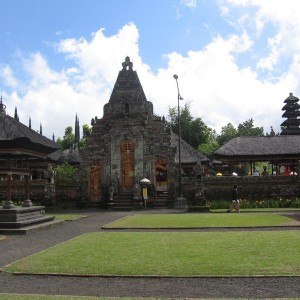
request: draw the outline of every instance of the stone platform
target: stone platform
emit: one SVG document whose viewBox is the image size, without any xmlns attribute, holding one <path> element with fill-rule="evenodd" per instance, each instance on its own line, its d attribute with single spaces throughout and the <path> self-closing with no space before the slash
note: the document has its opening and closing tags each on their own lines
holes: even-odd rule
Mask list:
<svg viewBox="0 0 300 300">
<path fill-rule="evenodd" d="M 32 206 L 30 207 L 16 207 L 8 209 L 0 208 L 0 233 L 4 233 L 6 234 L 10 233 L 21 234 L 25 234 L 30 229 L 35 229 L 40 228 L 58 223 L 58 221 L 55 221 L 55 216 L 45 216 L 45 206 Z"/>
<path fill-rule="evenodd" d="M 210 212 L 210 206 L 208 205 L 197 205 L 193 206 L 189 206 L 188 212 Z"/>
</svg>

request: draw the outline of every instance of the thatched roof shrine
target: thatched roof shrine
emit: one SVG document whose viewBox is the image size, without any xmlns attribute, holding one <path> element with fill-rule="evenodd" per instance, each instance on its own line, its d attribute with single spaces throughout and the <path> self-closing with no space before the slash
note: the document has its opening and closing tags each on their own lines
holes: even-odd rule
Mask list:
<svg viewBox="0 0 300 300">
<path fill-rule="evenodd" d="M 58 150 L 52 153 L 47 156 L 50 160 L 58 164 L 69 163 L 67 164 L 74 165 L 81 165 L 79 164 L 83 161 L 82 160 L 80 153 L 78 149 L 60 149 L 62 150 Z"/>
<path fill-rule="evenodd" d="M 46 155 L 59 149 L 59 145 L 53 141 L 31 129 L 17 120 L 1 112 L 0 115 L 0 155 L 9 154 L 20 154 L 37 157 L 45 157 Z"/>
<path fill-rule="evenodd" d="M 210 161 L 210 159 L 195 149 L 190 145 L 182 139 L 181 140 L 181 163 L 186 164 L 195 164 L 200 161 L 202 163 L 206 163 Z M 171 145 L 176 148 L 178 148 L 178 136 L 175 132 L 171 132 Z M 175 160 L 177 163 L 179 160 L 179 156 L 178 151 L 176 151 Z"/>
<path fill-rule="evenodd" d="M 238 162 L 245 161 L 281 161 L 300 160 L 300 136 L 294 135 L 283 135 L 281 136 L 263 136 L 255 137 L 257 136 L 245 137 L 238 137 L 231 140 L 227 143 L 219 148 L 214 154 L 214 158 L 224 161 L 234 161 Z"/>
</svg>

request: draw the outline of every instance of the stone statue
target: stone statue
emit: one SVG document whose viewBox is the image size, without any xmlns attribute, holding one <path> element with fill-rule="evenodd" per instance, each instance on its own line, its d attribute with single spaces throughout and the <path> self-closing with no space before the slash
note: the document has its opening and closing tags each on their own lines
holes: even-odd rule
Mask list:
<svg viewBox="0 0 300 300">
<path fill-rule="evenodd" d="M 53 169 L 51 164 L 49 164 L 47 170 L 44 171 L 44 176 L 47 180 L 47 183 L 52 184 L 54 184 L 54 179 L 55 173 Z"/>
<path fill-rule="evenodd" d="M 196 183 L 195 184 L 195 192 L 192 205 L 189 208 L 190 211 L 209 211 L 209 207 L 207 203 L 207 200 L 204 194 L 204 188 L 203 177 L 204 173 L 203 168 L 200 161 L 199 161 L 193 170 L 195 178 Z"/>
<path fill-rule="evenodd" d="M 133 63 L 131 61 L 130 63 L 130 58 L 128 56 L 125 58 L 125 62 L 122 63 L 123 70 L 126 70 L 128 67 L 131 71 L 133 67 Z"/>
<path fill-rule="evenodd" d="M 113 201 L 114 199 L 114 188 L 112 182 L 109 187 L 109 201 Z"/>
</svg>

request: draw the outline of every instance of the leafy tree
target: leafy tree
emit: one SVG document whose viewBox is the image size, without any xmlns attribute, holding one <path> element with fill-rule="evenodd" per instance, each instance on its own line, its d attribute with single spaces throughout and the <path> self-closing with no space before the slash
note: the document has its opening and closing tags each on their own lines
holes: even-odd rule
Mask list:
<svg viewBox="0 0 300 300">
<path fill-rule="evenodd" d="M 86 138 L 89 137 L 92 131 L 92 129 L 89 125 L 85 124 L 82 127 L 82 133 L 83 131 L 82 138 L 80 140 L 80 148 L 84 148 L 86 144 Z"/>
<path fill-rule="evenodd" d="M 78 170 L 77 168 L 72 166 L 67 163 L 63 163 L 65 164 L 60 165 L 55 168 L 55 173 L 56 179 L 60 181 L 65 180 L 63 181 L 70 180 L 75 180 Z"/>
<path fill-rule="evenodd" d="M 181 135 L 184 140 L 196 149 L 198 149 L 198 145 L 203 143 L 207 143 L 211 137 L 215 132 L 204 123 L 201 118 L 195 118 L 191 116 L 190 109 L 190 104 L 188 101 L 183 108 L 180 108 L 180 121 Z M 176 107 L 169 108 L 169 112 L 170 124 L 173 131 L 178 134 L 178 108 Z"/>
<path fill-rule="evenodd" d="M 91 128 L 88 124 L 84 124 L 82 127 L 83 133 L 83 138 L 87 138 L 91 133 L 92 129 Z"/>
<path fill-rule="evenodd" d="M 221 132 L 221 134 L 217 137 L 217 141 L 219 144 L 221 146 L 225 144 L 230 140 L 237 136 L 238 134 L 237 129 L 230 123 L 226 124 L 228 125 L 222 127 Z"/>
<path fill-rule="evenodd" d="M 252 118 L 248 119 L 250 120 L 247 120 L 241 124 L 238 125 L 238 136 L 263 136 L 264 131 L 263 127 L 254 127 L 254 122 Z"/>
<path fill-rule="evenodd" d="M 73 134 L 73 130 L 72 126 L 68 126 L 65 130 L 65 134 L 63 138 L 58 137 L 57 142 L 61 147 L 63 149 L 69 149 L 73 147 L 75 140 L 75 135 Z"/>
<path fill-rule="evenodd" d="M 75 136 L 72 126 L 68 126 L 65 130 L 65 134 L 64 134 L 63 138 L 58 137 L 57 142 L 61 147 L 63 149 L 68 149 L 73 148 L 76 144 L 77 146 L 78 142 L 77 140 L 79 136 L 79 135 L 78 131 L 75 138 Z M 86 139 L 91 133 L 91 128 L 86 124 L 85 123 L 82 127 L 82 131 L 83 131 L 82 137 L 79 141 L 79 146 L 80 148 L 84 148 Z"/>
<path fill-rule="evenodd" d="M 217 138 L 217 140 L 220 146 L 224 145 L 225 144 L 232 139 L 236 137 L 245 136 L 263 136 L 264 131 L 263 127 L 254 127 L 254 122 L 252 118 L 250 118 L 250 119 L 238 125 L 236 129 L 231 123 L 229 123 L 221 129 L 221 133 Z"/>
<path fill-rule="evenodd" d="M 213 142 L 201 144 L 198 147 L 198 151 L 200 152 L 209 158 L 212 159 L 213 153 L 220 147 L 218 143 L 219 142 L 215 142 L 217 141 Z"/>
</svg>

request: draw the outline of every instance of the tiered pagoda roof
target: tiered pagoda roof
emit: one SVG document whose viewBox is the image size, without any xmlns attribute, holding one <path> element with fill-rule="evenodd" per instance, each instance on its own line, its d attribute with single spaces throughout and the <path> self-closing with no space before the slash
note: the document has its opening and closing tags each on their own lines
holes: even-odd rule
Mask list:
<svg viewBox="0 0 300 300">
<path fill-rule="evenodd" d="M 298 104 L 299 100 L 300 99 L 296 97 L 291 93 L 290 93 L 288 98 L 284 100 L 285 105 L 283 106 L 282 110 L 285 111 L 282 116 L 283 118 L 287 118 L 281 125 L 283 128 L 281 134 L 282 135 L 300 135 L 300 127 L 299 129 L 300 121 L 300 105 Z"/>
</svg>

